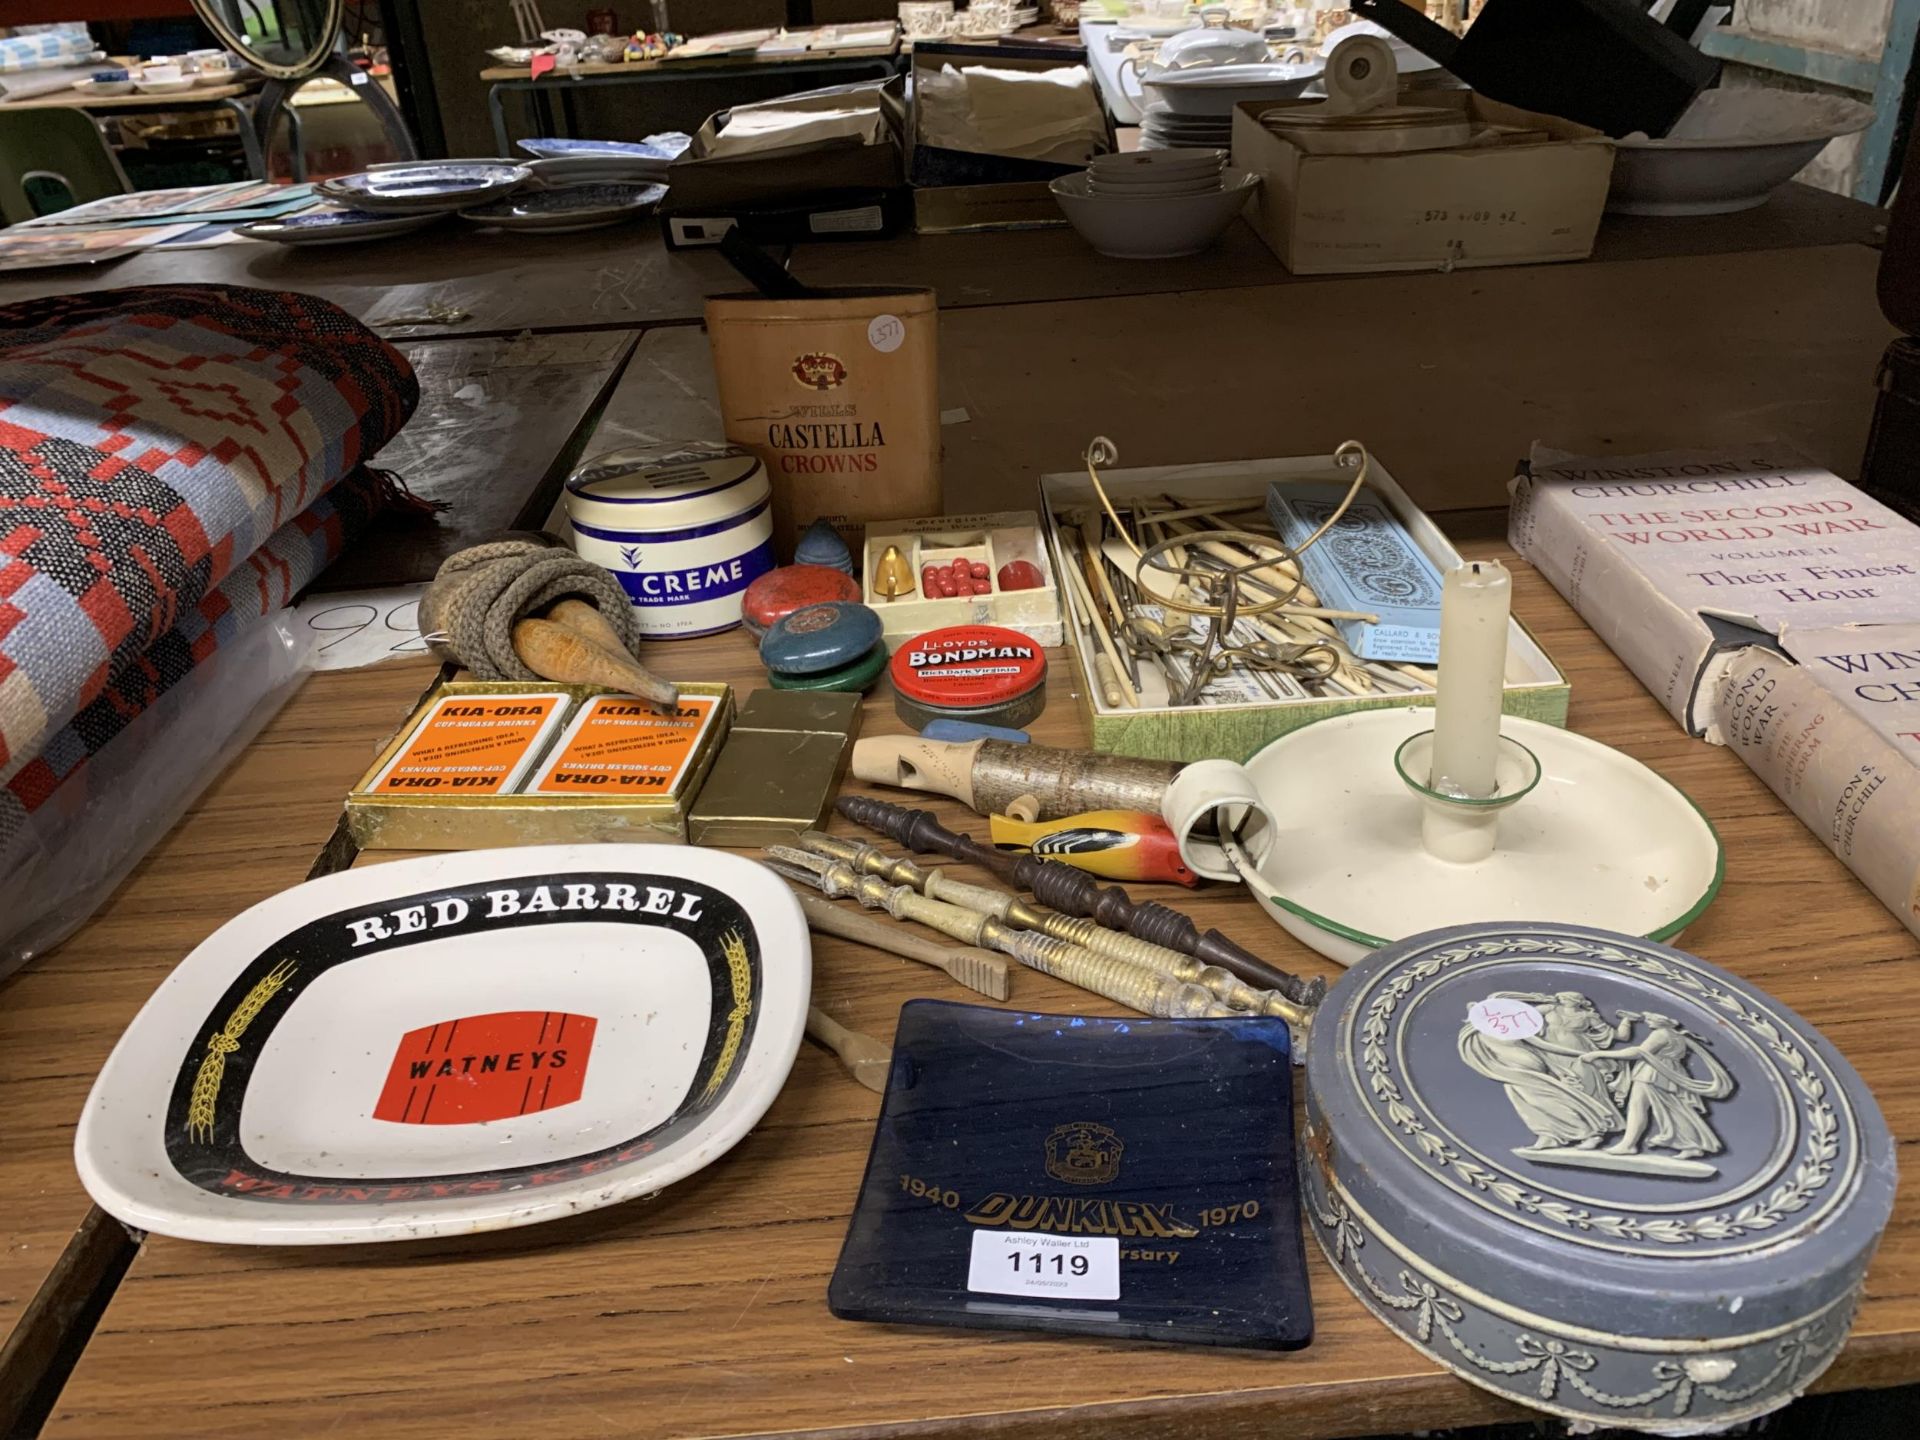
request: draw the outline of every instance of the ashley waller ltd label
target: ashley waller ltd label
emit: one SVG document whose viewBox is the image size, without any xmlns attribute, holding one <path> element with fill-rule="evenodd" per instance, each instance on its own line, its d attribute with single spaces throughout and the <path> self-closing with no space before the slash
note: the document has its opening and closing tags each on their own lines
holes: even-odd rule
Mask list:
<svg viewBox="0 0 1920 1440">
<path fill-rule="evenodd" d="M 1119 1298 L 1119 1240 L 1112 1236 L 1067 1236 L 1027 1232 L 973 1231 L 967 1288 L 970 1292 L 1022 1296 L 1049 1296 L 1066 1299 L 1115 1300 Z"/>
</svg>

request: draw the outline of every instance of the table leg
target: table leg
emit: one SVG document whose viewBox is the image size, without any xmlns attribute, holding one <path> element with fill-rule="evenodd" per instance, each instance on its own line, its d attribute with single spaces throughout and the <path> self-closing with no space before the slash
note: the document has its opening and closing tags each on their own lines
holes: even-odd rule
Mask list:
<svg viewBox="0 0 1920 1440">
<path fill-rule="evenodd" d="M 284 108 L 288 124 L 291 175 L 294 182 L 303 184 L 308 177 L 304 154 L 302 123 L 298 111 L 289 103 Z"/>
<path fill-rule="evenodd" d="M 498 83 L 490 87 L 488 94 L 488 108 L 496 144 L 495 154 L 503 158 L 510 154 L 508 137 L 504 112 L 504 87 Z"/>
<path fill-rule="evenodd" d="M 241 97 L 229 97 L 220 102 L 221 107 L 229 110 L 235 115 L 244 156 L 251 178 L 257 181 L 268 179 L 262 144 L 255 128 L 255 109 Z"/>
<path fill-rule="evenodd" d="M 559 96 L 564 135 L 571 136 L 578 135 L 579 129 L 572 87 L 566 87 L 559 90 Z"/>
</svg>

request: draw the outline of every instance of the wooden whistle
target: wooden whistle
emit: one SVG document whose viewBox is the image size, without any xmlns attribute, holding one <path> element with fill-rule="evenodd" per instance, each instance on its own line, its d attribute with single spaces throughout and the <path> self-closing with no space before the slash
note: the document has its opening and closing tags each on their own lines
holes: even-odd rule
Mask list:
<svg viewBox="0 0 1920 1440">
<path fill-rule="evenodd" d="M 855 779 L 954 798 L 981 815 L 1003 814 L 1027 821 L 1062 818 L 1087 811 L 1126 810 L 1159 814 L 1166 787 L 1181 768 L 1178 763 L 1098 754 L 1087 751 L 994 741 L 938 742 L 907 735 L 863 738 L 854 745 L 851 767 Z"/>
</svg>

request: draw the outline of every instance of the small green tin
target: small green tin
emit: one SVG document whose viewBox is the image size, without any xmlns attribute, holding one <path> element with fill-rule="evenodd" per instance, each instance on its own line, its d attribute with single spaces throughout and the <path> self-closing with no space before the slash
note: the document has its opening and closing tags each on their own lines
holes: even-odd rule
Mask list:
<svg viewBox="0 0 1920 1440">
<path fill-rule="evenodd" d="M 802 691 L 831 691 L 851 693 L 862 693 L 870 689 L 887 666 L 889 657 L 884 643 L 880 643 L 852 663 L 833 670 L 808 674 L 789 674 L 776 671 L 769 673 L 769 683 L 774 689 Z"/>
</svg>

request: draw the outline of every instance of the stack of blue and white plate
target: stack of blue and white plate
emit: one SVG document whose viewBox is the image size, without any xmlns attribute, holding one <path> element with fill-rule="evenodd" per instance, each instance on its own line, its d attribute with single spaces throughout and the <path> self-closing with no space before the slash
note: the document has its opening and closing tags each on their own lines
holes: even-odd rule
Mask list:
<svg viewBox="0 0 1920 1440">
<path fill-rule="evenodd" d="M 518 141 L 520 148 L 536 158 L 527 164 L 537 179 L 548 185 L 566 183 L 654 183 L 666 181 L 668 166 L 683 147 L 661 142 L 683 140 L 678 135 L 639 142 L 562 138 L 531 138 Z"/>
<path fill-rule="evenodd" d="M 460 211 L 462 219 L 489 228 L 555 234 L 594 229 L 617 224 L 651 212 L 667 188 L 657 183 L 600 183 L 572 183 L 523 191 Z"/>
<path fill-rule="evenodd" d="M 381 238 L 414 232 L 456 211 L 497 200 L 530 183 L 530 169 L 511 160 L 474 160 L 405 162 L 375 166 L 366 171 L 321 181 L 314 186 L 315 192 L 334 206 L 236 228 L 244 236 L 292 245 L 336 244 Z"/>
<path fill-rule="evenodd" d="M 314 188 L 322 197 L 369 213 L 399 216 L 446 214 L 486 203 L 521 189 L 532 177 L 526 165 L 507 160 L 465 159 L 448 161 L 420 161 L 376 166 L 366 171 L 321 181 Z"/>
</svg>

